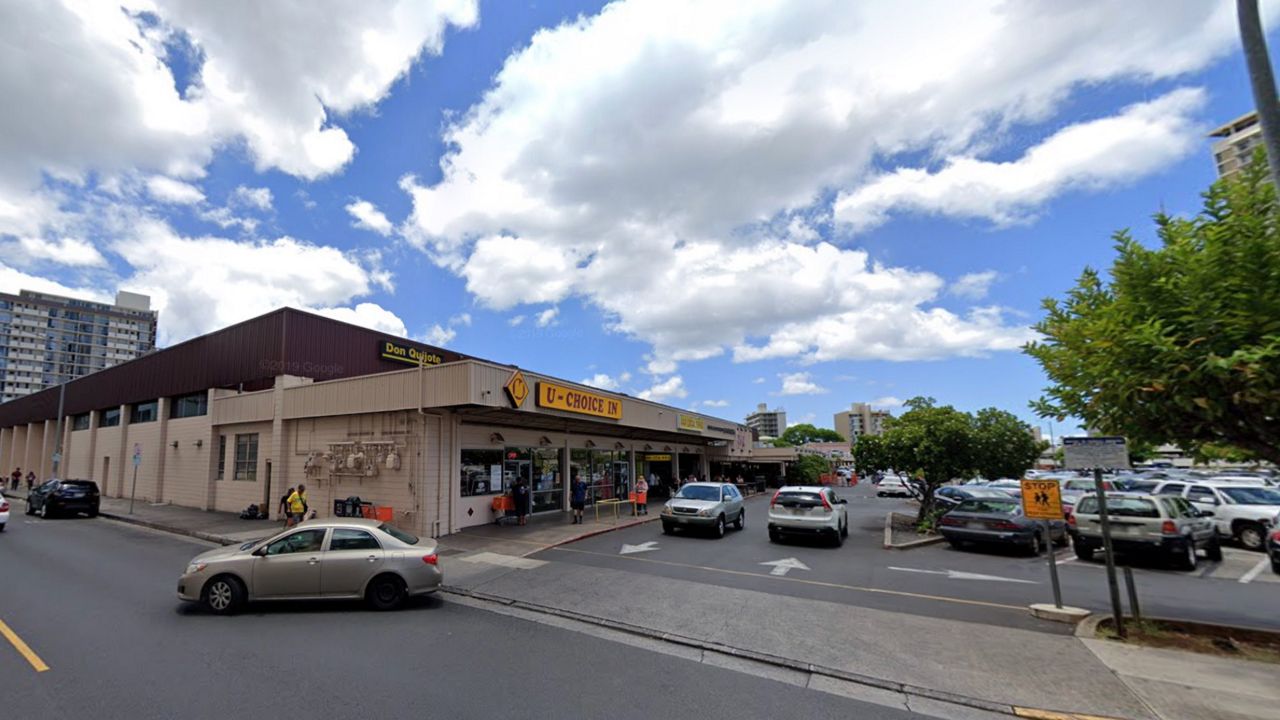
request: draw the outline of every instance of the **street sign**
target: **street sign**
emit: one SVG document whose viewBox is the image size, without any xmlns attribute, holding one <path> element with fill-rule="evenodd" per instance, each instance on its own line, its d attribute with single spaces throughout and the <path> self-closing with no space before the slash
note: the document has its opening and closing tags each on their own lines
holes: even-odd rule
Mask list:
<svg viewBox="0 0 1280 720">
<path fill-rule="evenodd" d="M 140 444 L 135 444 L 133 447 L 132 462 L 135 467 L 140 466 L 142 461 L 142 450 Z"/>
<path fill-rule="evenodd" d="M 1036 480 L 1022 479 L 1021 484 L 1021 494 L 1024 516 L 1030 519 L 1045 520 L 1063 520 L 1063 513 L 1061 499 L 1061 488 L 1058 480 Z"/>
<path fill-rule="evenodd" d="M 1106 436 L 1102 437 L 1063 437 L 1064 461 L 1066 469 L 1077 470 L 1129 468 L 1129 462 L 1126 441 L 1123 437 Z"/>
</svg>

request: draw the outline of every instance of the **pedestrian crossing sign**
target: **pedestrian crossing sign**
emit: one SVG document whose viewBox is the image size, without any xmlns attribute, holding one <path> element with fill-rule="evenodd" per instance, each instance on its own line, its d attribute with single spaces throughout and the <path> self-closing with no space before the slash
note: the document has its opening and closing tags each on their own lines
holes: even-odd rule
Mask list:
<svg viewBox="0 0 1280 720">
<path fill-rule="evenodd" d="M 1021 484 L 1021 494 L 1024 516 L 1030 519 L 1049 520 L 1063 520 L 1060 486 L 1057 480 L 1036 480 L 1022 479 Z"/>
</svg>

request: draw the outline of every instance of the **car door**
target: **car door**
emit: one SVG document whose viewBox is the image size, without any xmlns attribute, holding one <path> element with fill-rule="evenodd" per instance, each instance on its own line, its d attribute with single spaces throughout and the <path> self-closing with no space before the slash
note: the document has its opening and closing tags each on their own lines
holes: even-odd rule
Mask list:
<svg viewBox="0 0 1280 720">
<path fill-rule="evenodd" d="M 58 480 L 50 480 L 32 489 L 32 496 L 34 501 L 31 505 L 33 512 L 36 512 L 45 505 L 52 493 L 60 484 Z"/>
<path fill-rule="evenodd" d="M 837 527 L 847 527 L 847 505 L 829 488 L 825 490 L 828 496 L 828 501 L 838 515 L 838 522 Z"/>
<path fill-rule="evenodd" d="M 1230 525 L 1228 520 L 1219 518 L 1221 507 L 1221 501 L 1214 489 L 1204 485 L 1192 485 L 1187 487 L 1185 497 L 1198 511 L 1213 513 L 1212 521 L 1219 531 L 1225 534 L 1230 534 Z"/>
<path fill-rule="evenodd" d="M 320 576 L 321 594 L 325 596 L 358 596 L 362 594 L 367 583 L 384 564 L 385 554 L 380 544 L 370 532 L 357 528 L 335 528 L 331 531 L 328 545 L 322 559 Z"/>
<path fill-rule="evenodd" d="M 736 520 L 741 512 L 742 508 L 742 502 L 741 497 L 737 492 L 736 488 L 730 485 L 724 485 L 722 488 L 722 500 L 724 503 L 724 511 L 726 518 Z"/>
<path fill-rule="evenodd" d="M 253 598 L 316 597 L 320 595 L 323 547 L 327 530 L 323 528 L 309 528 L 290 533 L 270 543 L 258 552 L 254 562 L 250 592 Z"/>
</svg>

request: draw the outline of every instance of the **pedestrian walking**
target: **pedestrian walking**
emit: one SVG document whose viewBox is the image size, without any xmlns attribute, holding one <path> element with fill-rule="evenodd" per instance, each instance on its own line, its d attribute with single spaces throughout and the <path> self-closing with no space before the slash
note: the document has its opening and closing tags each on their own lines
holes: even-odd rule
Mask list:
<svg viewBox="0 0 1280 720">
<path fill-rule="evenodd" d="M 32 489 L 37 477 L 34 471 L 29 471 L 26 476 L 26 488 L 29 493 Z"/>
<path fill-rule="evenodd" d="M 529 487 L 524 478 L 518 478 L 512 488 L 512 496 L 519 525 L 526 525 L 526 517 L 529 513 L 530 497 L 530 492 Z"/>
<path fill-rule="evenodd" d="M 587 483 L 578 475 L 577 468 L 573 468 L 571 475 L 571 507 L 573 514 L 571 524 L 582 524 L 583 520 L 583 513 L 587 490 Z"/>
<path fill-rule="evenodd" d="M 637 479 L 635 488 L 636 498 L 635 512 L 639 515 L 647 515 L 647 496 L 649 485 L 642 474 Z"/>
<path fill-rule="evenodd" d="M 293 526 L 303 521 L 307 508 L 305 489 L 305 485 L 299 484 L 296 490 L 291 493 L 288 498 L 288 508 Z"/>
<path fill-rule="evenodd" d="M 289 502 L 290 498 L 295 491 L 295 487 L 289 487 L 281 497 L 277 508 L 279 516 L 284 518 L 284 527 L 287 529 L 292 526 L 293 520 L 289 508 Z"/>
<path fill-rule="evenodd" d="M 14 492 L 18 491 L 20 482 L 22 475 L 20 468 L 15 467 L 15 469 L 11 475 L 11 488 Z"/>
</svg>

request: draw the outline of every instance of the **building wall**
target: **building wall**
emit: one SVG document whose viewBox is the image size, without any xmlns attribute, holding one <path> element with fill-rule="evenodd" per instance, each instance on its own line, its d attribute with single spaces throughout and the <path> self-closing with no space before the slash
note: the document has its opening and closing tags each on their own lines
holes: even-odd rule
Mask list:
<svg viewBox="0 0 1280 720">
<path fill-rule="evenodd" d="M 123 497 L 133 497 L 138 501 L 154 502 L 159 500 L 156 493 L 157 481 L 160 470 L 160 459 L 165 450 L 162 446 L 162 422 L 157 420 L 152 422 L 132 424 L 127 426 L 127 434 L 125 456 L 124 460 L 127 465 Z M 135 445 L 140 446 L 142 461 L 137 469 L 136 490 L 134 485 L 132 459 Z"/>
<path fill-rule="evenodd" d="M 266 469 L 269 458 L 272 436 L 272 422 L 263 422 L 234 424 L 217 427 L 218 434 L 227 436 L 227 454 L 224 479 L 216 481 L 214 509 L 229 512 L 239 512 L 251 504 L 263 504 L 265 495 Z M 235 434 L 258 433 L 258 460 L 256 466 L 256 477 L 253 481 L 243 480 L 234 480 Z M 270 510 L 274 511 L 274 506 L 278 499 L 273 497 L 268 504 Z M 211 451 L 216 454 L 216 445 Z"/>
<path fill-rule="evenodd" d="M 37 475 L 37 482 L 45 479 L 42 473 L 42 463 L 44 451 L 45 422 L 37 422 L 28 424 L 27 441 L 22 466 L 24 478 L 29 469 L 35 471 Z"/>
<path fill-rule="evenodd" d="M 82 430 L 72 430 L 69 435 L 70 442 L 64 450 L 62 466 L 60 472 L 63 477 L 72 478 L 89 479 L 91 475 L 94 450 L 94 430 L 91 428 Z"/>
<path fill-rule="evenodd" d="M 211 428 L 210 418 L 205 416 L 168 420 L 165 466 L 164 500 L 173 504 L 190 507 L 205 507 L 208 490 L 209 467 L 217 452 L 217 446 L 210 444 Z M 178 447 L 171 447 L 175 441 Z"/>
<path fill-rule="evenodd" d="M 28 427 L 25 424 L 12 427 L 12 434 L 11 449 L 4 467 L 6 474 L 11 473 L 14 468 L 19 468 L 25 476 L 26 469 L 26 444 Z"/>
<path fill-rule="evenodd" d="M 120 450 L 120 445 L 122 426 L 101 427 L 97 431 L 93 461 L 93 476 L 102 493 L 114 497 L 123 497 L 124 493 L 121 478 L 123 463 L 128 461 L 127 455 L 122 461 Z M 103 476 L 105 467 L 107 475 Z"/>
</svg>

